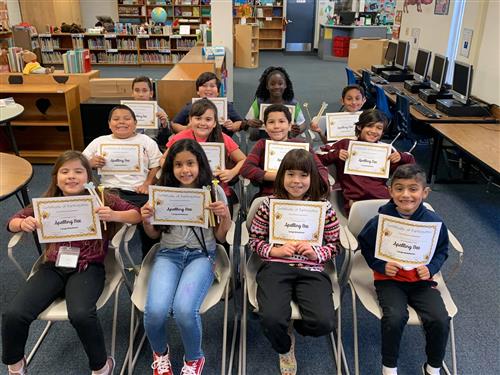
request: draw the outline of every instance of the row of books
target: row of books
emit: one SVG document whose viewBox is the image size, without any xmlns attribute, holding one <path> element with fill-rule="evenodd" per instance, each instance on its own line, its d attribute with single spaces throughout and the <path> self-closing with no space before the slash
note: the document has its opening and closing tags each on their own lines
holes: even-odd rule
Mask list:
<svg viewBox="0 0 500 375">
<path fill-rule="evenodd" d="M 23 69 L 25 64 L 22 57 L 22 53 L 23 49 L 20 47 L 9 47 L 8 50 L 7 57 L 8 55 L 8 60 L 9 68 L 10 72 L 22 72 L 22 68 Z"/>
<path fill-rule="evenodd" d="M 169 49 L 170 47 L 170 41 L 167 39 L 163 39 L 155 38 L 153 39 L 147 39 L 145 42 L 146 49 L 156 49 L 154 48 Z"/>
<path fill-rule="evenodd" d="M 149 52 L 147 53 L 141 53 L 140 59 L 141 63 L 157 64 L 161 64 L 176 63 L 183 57 L 186 55 L 182 54 L 176 53 L 171 54 L 153 53 Z"/>
<path fill-rule="evenodd" d="M 172 39 L 172 48 L 175 49 L 185 48 L 189 49 L 195 46 L 197 42 L 197 40 L 195 39 Z M 175 46 L 174 43 L 173 43 L 175 40 Z"/>
<path fill-rule="evenodd" d="M 129 23 L 115 22 L 115 33 L 121 35 L 125 34 L 130 35 L 141 35 L 144 31 L 148 31 L 143 26 L 135 24 Z M 161 25 L 149 26 L 149 34 L 153 34 L 172 35 L 172 25 L 159 26 Z"/>
<path fill-rule="evenodd" d="M 41 50 L 44 51 L 51 51 L 54 49 L 56 49 L 60 48 L 60 40 L 57 38 L 39 38 L 39 42 Z"/>
<path fill-rule="evenodd" d="M 138 64 L 138 53 L 112 53 L 100 52 L 98 53 L 91 53 L 90 57 L 91 63 L 98 63 L 119 64 Z"/>
<path fill-rule="evenodd" d="M 62 64 L 63 62 L 62 53 L 60 52 L 53 52 L 49 53 L 45 52 L 42 52 L 41 55 L 42 55 L 42 59 L 43 65 L 58 64 Z"/>
<path fill-rule="evenodd" d="M 63 64 L 65 73 L 83 73 L 90 72 L 91 70 L 90 53 L 88 49 L 77 49 L 79 50 L 68 51 L 62 55 Z"/>
</svg>

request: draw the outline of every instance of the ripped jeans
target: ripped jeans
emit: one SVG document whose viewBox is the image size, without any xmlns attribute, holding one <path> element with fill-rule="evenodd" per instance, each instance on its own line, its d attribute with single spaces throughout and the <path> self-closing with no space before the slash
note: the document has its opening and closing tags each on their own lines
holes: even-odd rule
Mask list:
<svg viewBox="0 0 500 375">
<path fill-rule="evenodd" d="M 182 248 L 178 249 L 162 249 L 157 252 L 151 271 L 148 287 L 144 316 L 144 324 L 148 339 L 153 350 L 159 354 L 163 354 L 167 349 L 168 342 L 167 321 L 172 313 L 181 333 L 185 354 L 185 360 L 189 361 L 201 358 L 204 354 L 201 348 L 202 336 L 202 328 L 199 310 L 213 282 L 214 276 L 213 268 L 215 256 L 215 250 L 208 251 L 209 257 L 201 250 Z"/>
</svg>

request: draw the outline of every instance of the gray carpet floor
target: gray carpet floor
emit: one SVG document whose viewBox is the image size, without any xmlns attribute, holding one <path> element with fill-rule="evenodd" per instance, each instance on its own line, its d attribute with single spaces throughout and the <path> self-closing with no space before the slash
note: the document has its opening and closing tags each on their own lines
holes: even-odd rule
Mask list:
<svg viewBox="0 0 500 375">
<path fill-rule="evenodd" d="M 500 294 L 499 258 L 500 228 L 500 190 L 493 186 L 488 194 L 483 178 L 476 172 L 472 176 L 473 183 L 461 184 L 436 184 L 428 200 L 461 242 L 465 250 L 464 261 L 460 270 L 448 284 L 459 310 L 455 320 L 455 331 L 460 375 L 495 375 L 500 373 Z M 316 56 L 291 56 L 276 52 L 261 53 L 261 67 L 253 70 L 235 69 L 234 76 L 235 107 L 243 116 L 248 109 L 262 71 L 269 65 L 281 65 L 287 69 L 294 84 L 296 96 L 300 102 L 309 102 L 312 113 L 318 110 L 322 101 L 326 101 L 332 111 L 338 110 L 340 93 L 346 81 L 344 64 L 320 61 Z M 30 366 L 30 374 L 89 374 L 86 357 L 75 333 L 68 322 L 56 324 Z M 380 374 L 380 321 L 368 314 L 358 302 L 361 375 Z M 255 316 L 250 316 L 248 328 L 247 372 L 251 375 L 279 374 L 277 356 L 263 335 Z M 334 373 L 331 350 L 326 338 L 313 338 L 297 337 L 298 374 L 323 374 Z M 203 348 L 206 352 L 207 360 L 204 374 L 220 374 L 220 354 L 222 343 L 222 302 L 203 316 L 204 334 Z M 402 341 L 399 368 L 402 375 L 420 374 L 420 366 L 425 362 L 424 337 L 420 327 L 407 327 Z M 4 229 L 0 241 L 0 307 L 3 311 L 23 282 L 8 259 L 6 249 L 9 235 Z M 120 297 L 116 359 L 120 367 L 127 349 L 130 305 L 127 292 L 123 288 Z M 351 300 L 349 291 L 344 295 L 342 316 L 344 344 L 351 371 L 353 367 Z M 101 77 L 131 77 L 144 74 L 156 79 L 161 78 L 167 69 L 134 69 L 117 67 L 101 69 Z M 49 184 L 50 166 L 35 166 L 33 179 L 29 185 L 31 198 L 40 196 Z M 32 238 L 26 235 L 19 249 L 22 265 L 28 269 L 37 257 Z M 182 344 L 174 324 L 172 324 L 173 335 L 171 345 L 175 373 L 179 374 L 182 361 Z M 19 209 L 17 201 L 12 197 L 0 203 L 0 223 L 4 226 L 9 216 Z M 139 358 L 135 374 L 150 374 L 151 352 L 146 344 Z M 98 312 L 109 343 L 112 314 L 111 303 Z M 430 162 L 430 145 L 420 145 L 415 152 L 418 161 L 425 166 Z M 43 326 L 38 320 L 32 325 L 27 350 L 32 347 L 36 334 L 40 333 Z M 452 253 L 444 268 L 445 276 L 450 273 L 457 259 L 456 254 Z M 446 178 L 450 168 L 442 166 L 439 177 Z M 138 258 L 140 250 L 136 247 L 134 253 Z M 450 172 L 458 174 L 452 167 Z"/>
</svg>

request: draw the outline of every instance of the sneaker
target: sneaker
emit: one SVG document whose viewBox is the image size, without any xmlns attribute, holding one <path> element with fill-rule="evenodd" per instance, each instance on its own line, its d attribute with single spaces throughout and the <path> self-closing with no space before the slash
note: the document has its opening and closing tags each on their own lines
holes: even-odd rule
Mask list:
<svg viewBox="0 0 500 375">
<path fill-rule="evenodd" d="M 151 367 L 154 371 L 153 370 L 153 375 L 173 375 L 173 373 L 168 351 L 165 355 L 157 355 L 154 351 L 153 354 L 153 362 L 151 366 Z"/>
<path fill-rule="evenodd" d="M 109 368 L 107 375 L 113 375 L 113 373 L 115 366 L 115 361 L 114 357 L 110 356 L 108 356 L 107 360 L 108 370 Z"/>
<path fill-rule="evenodd" d="M 422 367 L 422 374 L 425 375 L 431 375 L 427 370 L 427 363 L 424 363 Z M 442 371 L 438 372 L 441 373 L 441 372 Z"/>
<path fill-rule="evenodd" d="M 297 371 L 297 364 L 294 351 L 295 351 L 295 337 L 293 331 L 289 329 L 288 333 L 291 339 L 291 344 L 289 352 L 284 354 L 279 354 L 280 369 L 281 375 L 296 375 Z"/>
<path fill-rule="evenodd" d="M 27 375 L 27 367 L 26 358 L 23 358 L 23 365 L 19 370 L 15 371 L 14 371 L 9 368 L 8 369 L 8 374 L 11 375 Z"/>
<path fill-rule="evenodd" d="M 205 357 L 201 357 L 201 358 L 191 361 L 184 361 L 184 365 L 181 371 L 181 375 L 200 375 L 202 372 L 204 365 L 205 361 Z"/>
</svg>

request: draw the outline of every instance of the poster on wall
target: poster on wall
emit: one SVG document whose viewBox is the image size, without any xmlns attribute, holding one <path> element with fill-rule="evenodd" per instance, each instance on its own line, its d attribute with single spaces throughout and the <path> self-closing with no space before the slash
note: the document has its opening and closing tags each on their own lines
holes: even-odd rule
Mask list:
<svg viewBox="0 0 500 375">
<path fill-rule="evenodd" d="M 365 12 L 377 12 L 379 15 L 379 20 L 380 24 L 384 25 L 389 24 L 393 24 L 395 16 L 395 12 L 396 0 L 365 0 L 365 4 L 364 9 Z"/>
<path fill-rule="evenodd" d="M 448 15 L 450 3 L 450 0 L 435 0 L 435 5 L 434 14 L 437 15 Z"/>
</svg>

